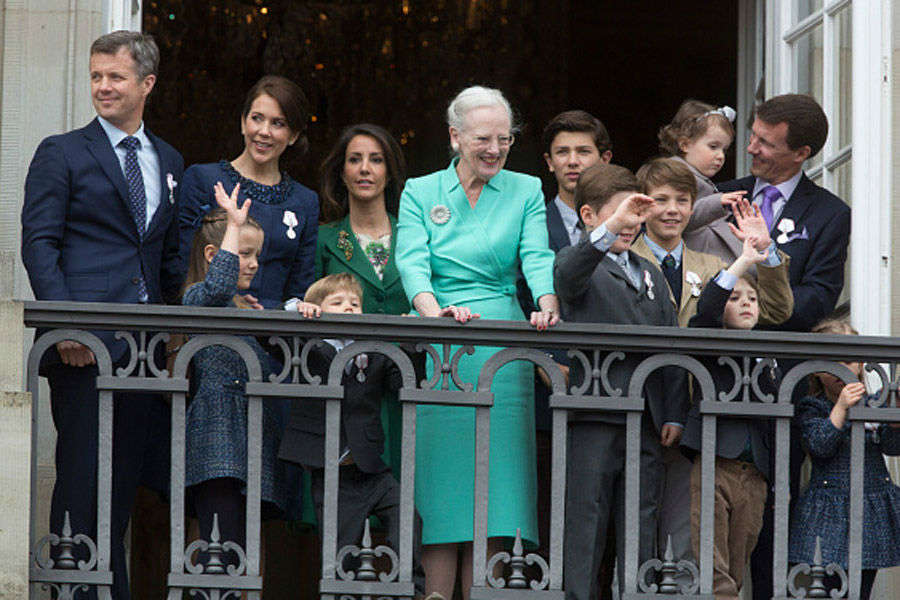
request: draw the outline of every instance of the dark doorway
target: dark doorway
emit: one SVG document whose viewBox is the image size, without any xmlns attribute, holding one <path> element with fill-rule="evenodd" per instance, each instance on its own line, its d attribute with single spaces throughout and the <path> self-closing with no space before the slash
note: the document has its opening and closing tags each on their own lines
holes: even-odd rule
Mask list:
<svg viewBox="0 0 900 600">
<path fill-rule="evenodd" d="M 156 36 L 162 55 L 161 74 L 147 111 L 148 126 L 182 152 L 187 165 L 237 157 L 242 149 L 238 117 L 245 93 L 264 73 L 281 74 L 299 83 L 309 97 L 312 115 L 308 131 L 310 150 L 306 156 L 284 156 L 283 167 L 300 182 L 318 189 L 318 166 L 343 127 L 356 122 L 373 122 L 387 127 L 403 145 L 411 177 L 446 167 L 449 156 L 444 112 L 450 99 L 463 87 L 478 83 L 502 89 L 516 110 L 523 127 L 507 164 L 510 169 L 541 176 L 549 193 L 554 188 L 542 158 L 540 134 L 544 124 L 558 112 L 578 107 L 603 119 L 613 137 L 614 161 L 633 169 L 658 152 L 655 132 L 672 117 L 681 101 L 691 97 L 736 107 L 737 2 L 558 0 L 422 0 L 303 2 L 296 0 L 152 0 L 144 3 L 144 30 Z M 309 529 L 296 524 L 287 528 L 271 524 L 267 537 L 266 598 L 313 597 L 317 584 L 319 548 Z M 160 597 L 168 562 L 168 543 L 149 516 L 136 517 L 134 531 L 153 531 L 133 538 L 133 557 L 143 557 L 134 579 L 137 597 Z M 734 175 L 733 151 L 719 179 Z"/>
<path fill-rule="evenodd" d="M 735 107 L 737 51 L 737 2 L 698 3 L 688 0 L 603 1 L 589 0 L 536 1 L 428 0 L 301 2 L 286 0 L 212 0 L 208 2 L 157 0 L 145 4 L 144 29 L 156 36 L 162 51 L 161 75 L 148 110 L 148 125 L 183 152 L 187 164 L 235 157 L 242 150 L 237 121 L 244 94 L 266 72 L 281 74 L 296 80 L 309 96 L 313 116 L 309 127 L 310 151 L 305 157 L 285 156 L 285 166 L 295 178 L 313 188 L 318 188 L 317 166 L 344 125 L 364 121 L 385 125 L 403 143 L 412 177 L 447 166 L 448 150 L 444 111 L 455 92 L 475 82 L 503 89 L 521 118 L 523 129 L 510 156 L 508 168 L 546 177 L 539 138 L 543 124 L 558 112 L 572 108 L 585 108 L 605 122 L 613 138 L 615 161 L 633 169 L 657 152 L 656 131 L 672 117 L 682 99 L 691 97 Z M 729 161 L 719 177 L 733 176 L 734 160 Z"/>
</svg>

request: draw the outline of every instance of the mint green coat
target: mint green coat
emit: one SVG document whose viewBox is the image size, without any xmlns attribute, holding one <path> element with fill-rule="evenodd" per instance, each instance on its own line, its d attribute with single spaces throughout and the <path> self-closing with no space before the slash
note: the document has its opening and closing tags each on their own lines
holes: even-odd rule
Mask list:
<svg viewBox="0 0 900 600">
<path fill-rule="evenodd" d="M 450 304 L 465 305 L 485 319 L 520 320 L 524 318 L 516 298 L 516 281 L 519 264 L 535 297 L 554 293 L 552 281 L 553 253 L 548 247 L 544 202 L 539 178 L 502 170 L 485 185 L 474 209 L 470 207 L 452 162 L 446 170 L 408 180 L 400 200 L 396 262 L 409 301 L 422 292 L 432 292 L 442 307 Z M 423 519 L 423 544 L 471 541 L 473 537 L 474 408 L 421 406 L 417 410 L 416 505 Z M 491 412 L 490 479 L 488 535 L 513 537 L 519 527 L 525 539 L 537 542 L 535 503 L 536 493 L 533 390 L 533 370 L 530 364 L 516 362 L 503 367 L 495 376 L 491 390 L 495 395 Z M 482 365 L 499 348 L 478 347 L 472 356 L 464 355 L 458 366 L 462 381 L 475 385 Z M 442 224 L 441 213 L 450 217 Z"/>
</svg>

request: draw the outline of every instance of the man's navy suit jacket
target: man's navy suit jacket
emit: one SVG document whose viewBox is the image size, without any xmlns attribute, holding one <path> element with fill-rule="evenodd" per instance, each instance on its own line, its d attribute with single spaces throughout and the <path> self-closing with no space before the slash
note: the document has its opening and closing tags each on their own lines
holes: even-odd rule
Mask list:
<svg viewBox="0 0 900 600">
<path fill-rule="evenodd" d="M 98 120 L 94 119 L 86 127 L 44 139 L 36 150 L 27 174 L 22 219 L 22 256 L 36 300 L 139 303 L 139 277 L 143 272 L 149 303 L 176 302 L 183 279 L 183 269 L 178 253 L 177 197 L 169 190 L 168 175 L 176 184 L 181 181 L 184 167 L 181 155 L 171 146 L 145 129 L 158 155 L 160 176 L 160 202 L 142 241 L 139 236 L 128 198 L 128 187 L 116 153 Z M 113 332 L 98 333 L 110 350 L 114 363 L 124 355 L 126 342 L 113 340 Z M 46 356 L 44 365 L 60 359 L 53 349 Z"/>
<path fill-rule="evenodd" d="M 844 268 L 847 256 L 850 232 L 851 209 L 834 194 L 812 182 L 804 173 L 795 190 L 784 206 L 772 232 L 772 239 L 776 241 L 777 247 L 790 256 L 789 278 L 794 297 L 794 311 L 790 318 L 780 325 L 770 328 L 791 331 L 807 331 L 833 311 L 844 284 Z M 744 190 L 751 195 L 756 181 L 755 176 L 751 176 L 717 185 L 720 192 Z M 776 226 L 785 218 L 793 220 L 794 229 L 786 242 L 780 243 L 777 239 L 781 233 Z"/>
</svg>

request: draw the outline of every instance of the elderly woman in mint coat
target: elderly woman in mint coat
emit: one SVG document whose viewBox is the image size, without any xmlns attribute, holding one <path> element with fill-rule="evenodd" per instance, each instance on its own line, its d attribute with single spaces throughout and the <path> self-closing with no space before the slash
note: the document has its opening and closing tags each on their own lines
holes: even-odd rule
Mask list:
<svg viewBox="0 0 900 600">
<path fill-rule="evenodd" d="M 516 282 L 519 263 L 540 311 L 530 314 L 531 323 L 541 330 L 558 322 L 558 304 L 552 284 L 553 251 L 549 250 L 541 183 L 537 178 L 502 170 L 512 141 L 512 111 L 500 91 L 474 86 L 462 91 L 447 108 L 451 145 L 457 156 L 446 170 L 407 181 L 400 203 L 396 261 L 406 292 L 419 316 L 452 315 L 463 323 L 471 317 L 516 320 L 525 318 L 516 299 Z M 470 596 L 472 556 L 475 410 L 461 407 L 421 406 L 417 410 L 416 505 L 423 519 L 423 557 L 427 591 L 453 597 L 457 560 L 462 555 L 461 581 L 464 600 Z M 489 553 L 499 550 L 500 538 L 513 537 L 519 527 L 525 540 L 537 542 L 535 504 L 536 488 L 532 367 L 522 361 L 504 366 L 493 379 L 494 404 L 491 411 L 489 512 L 488 517 Z M 472 356 L 463 356 L 459 363 L 460 379 L 474 384 L 485 361 L 499 349 L 479 347 Z"/>
</svg>

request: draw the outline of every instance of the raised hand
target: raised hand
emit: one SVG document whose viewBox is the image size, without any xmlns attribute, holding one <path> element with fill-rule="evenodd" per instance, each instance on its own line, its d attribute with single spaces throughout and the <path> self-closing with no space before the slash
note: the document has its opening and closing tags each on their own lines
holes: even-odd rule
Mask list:
<svg viewBox="0 0 900 600">
<path fill-rule="evenodd" d="M 752 236 L 757 239 L 756 248 L 761 251 L 770 246 L 771 240 L 768 227 L 765 222 L 757 206 L 750 204 L 746 199 L 742 198 L 733 206 L 733 212 L 737 226 L 733 224 L 729 223 L 729 227 L 734 235 L 743 242 L 748 236 Z"/>
<path fill-rule="evenodd" d="M 214 187 L 215 198 L 219 206 L 226 211 L 229 225 L 235 225 L 239 227 L 246 223 L 249 209 L 251 202 L 249 198 L 246 198 L 242 206 L 238 208 L 237 203 L 240 184 L 236 184 L 230 196 L 225 191 L 221 182 L 217 182 Z"/>
<path fill-rule="evenodd" d="M 744 259 L 750 264 L 757 264 L 763 262 L 767 258 L 769 253 L 767 245 L 761 249 L 759 243 L 758 238 L 755 236 L 747 236 L 743 241 L 743 250 L 741 256 Z"/>
<path fill-rule="evenodd" d="M 636 193 L 629 196 L 621 202 L 614 213 L 606 222 L 607 229 L 611 232 L 617 234 L 625 230 L 629 230 L 637 228 L 645 221 L 656 202 L 652 197 L 640 193 Z"/>
</svg>

